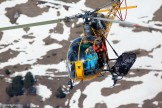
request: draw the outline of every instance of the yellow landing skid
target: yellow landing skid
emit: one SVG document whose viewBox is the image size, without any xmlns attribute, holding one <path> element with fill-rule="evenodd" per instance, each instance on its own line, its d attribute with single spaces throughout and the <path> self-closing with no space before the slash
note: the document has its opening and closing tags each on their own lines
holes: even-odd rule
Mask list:
<svg viewBox="0 0 162 108">
<path fill-rule="evenodd" d="M 128 6 L 126 7 L 121 7 L 117 10 L 123 10 L 130 9 L 137 8 L 137 6 Z M 104 9 L 97 11 L 97 13 L 108 12 L 109 12 L 109 9 Z"/>
</svg>

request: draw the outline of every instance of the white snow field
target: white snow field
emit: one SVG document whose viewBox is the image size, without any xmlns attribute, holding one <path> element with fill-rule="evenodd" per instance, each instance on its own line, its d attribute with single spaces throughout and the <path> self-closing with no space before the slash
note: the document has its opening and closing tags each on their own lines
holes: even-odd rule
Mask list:
<svg viewBox="0 0 162 108">
<path fill-rule="evenodd" d="M 122 105 L 134 104 L 138 104 L 139 108 L 143 105 L 144 101 L 148 99 L 153 99 L 156 95 L 162 91 L 162 33 L 158 31 L 154 31 L 150 32 L 146 31 L 135 32 L 131 31 L 135 28 L 122 27 L 117 24 L 113 24 L 108 37 L 109 41 L 117 51 L 120 55 L 121 53 L 127 51 L 132 51 L 140 49 L 147 51 L 153 51 L 149 54 L 153 57 L 152 58 L 147 56 L 138 57 L 132 69 L 150 69 L 149 73 L 139 77 L 135 77 L 125 78 L 122 80 L 129 81 L 133 81 L 137 82 L 140 81 L 143 83 L 133 86 L 129 89 L 123 90 L 118 93 L 114 93 L 108 96 L 101 95 L 101 88 L 112 88 L 113 82 L 109 76 L 104 80 L 100 82 L 92 82 L 82 91 L 78 88 L 72 97 L 65 102 L 65 106 L 69 102 L 70 108 L 79 108 L 79 99 L 82 94 L 87 95 L 83 102 L 83 108 L 93 108 L 98 103 L 105 103 L 108 108 L 116 108 Z M 26 71 L 16 72 L 10 76 L 12 77 L 18 75 L 25 76 L 26 72 L 31 71 L 33 75 L 46 76 L 54 77 L 54 74 L 47 71 L 49 69 L 55 69 L 59 72 L 66 71 L 66 67 L 65 60 L 57 64 L 45 65 L 38 64 L 34 64 L 35 62 L 49 51 L 55 49 L 64 47 L 58 43 L 47 45 L 42 41 L 50 35 L 52 36 L 50 37 L 59 41 L 66 40 L 70 39 L 69 38 L 71 28 L 62 23 L 64 30 L 63 34 L 56 33 L 51 35 L 48 31 L 57 25 L 55 24 L 45 25 L 43 26 L 31 27 L 27 34 L 23 29 L 19 29 L 4 31 L 2 37 L 0 41 L 0 53 L 2 53 L 10 49 L 19 52 L 18 56 L 10 59 L 6 62 L 2 62 L 0 66 L 0 70 L 7 66 L 19 64 L 30 64 L 32 68 Z M 81 9 L 88 10 L 92 10 L 84 5 L 86 0 L 81 0 L 76 3 L 67 3 L 57 0 L 43 0 L 45 1 L 62 4 L 58 8 L 57 10 L 50 7 L 48 12 L 45 12 L 38 16 L 34 17 L 30 17 L 21 14 L 17 21 L 18 24 L 24 24 L 42 21 L 53 20 L 53 19 L 62 18 L 80 13 L 82 12 Z M 154 25 L 157 24 L 162 24 L 162 22 L 158 21 L 151 21 L 148 23 L 154 16 L 153 14 L 159 9 L 162 4 L 162 0 L 127 0 L 127 5 L 137 5 L 137 8 L 128 10 L 128 13 L 126 21 L 132 22 L 140 24 L 146 24 L 162 29 L 162 27 Z M 16 25 L 10 23 L 9 19 L 5 15 L 6 11 L 5 8 L 13 7 L 17 4 L 27 3 L 27 0 L 8 0 L 0 4 L 0 27 L 11 26 Z M 44 85 L 39 84 L 37 87 L 38 91 L 37 94 L 42 97 L 43 102 L 44 101 L 50 98 L 52 94 L 52 91 Z M 108 51 L 110 58 L 116 58 L 116 57 L 110 47 L 108 45 Z M 31 34 L 35 37 L 32 39 L 24 39 L 23 36 Z M 68 11 L 62 6 L 65 5 L 70 6 Z M 45 6 L 50 4 L 47 3 L 39 5 L 41 8 Z M 120 43 L 115 44 L 111 41 L 118 40 Z M 49 105 L 45 105 L 44 108 L 53 108 Z M 60 10 L 60 16 L 57 16 L 57 11 Z M 155 101 L 153 104 L 157 105 L 159 101 Z M 81 22 L 83 20 L 79 20 L 77 23 Z M 9 45 L 5 47 L 1 45 Z M 156 47 L 160 45 L 160 49 Z M 16 39 L 18 42 L 14 42 Z M 34 44 L 30 44 L 31 41 Z M 120 86 L 118 83 L 116 86 Z M 154 74 L 158 74 L 157 76 Z"/>
</svg>

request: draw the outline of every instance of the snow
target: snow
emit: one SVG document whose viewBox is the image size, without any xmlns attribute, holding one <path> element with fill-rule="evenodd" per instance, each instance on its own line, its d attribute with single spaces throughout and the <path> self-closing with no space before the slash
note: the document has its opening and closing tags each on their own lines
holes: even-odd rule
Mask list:
<svg viewBox="0 0 162 108">
<path fill-rule="evenodd" d="M 30 103 L 30 107 L 33 108 L 39 108 L 39 105 L 36 105 L 32 103 Z"/>
<path fill-rule="evenodd" d="M 62 46 L 58 44 L 53 44 L 46 47 L 40 44 L 35 44 L 27 46 L 25 46 L 27 45 L 29 45 L 25 42 L 23 43 L 23 41 L 21 41 L 20 44 L 16 44 L 19 45 L 20 45 L 24 46 L 21 51 L 21 48 L 17 51 L 19 51 L 20 51 L 20 52 L 16 58 L 9 59 L 8 62 L 3 63 L 1 64 L 1 68 L 2 68 L 8 65 L 13 65 L 21 63 L 22 64 L 32 64 L 36 62 L 37 60 L 37 59 L 46 54 L 46 52 L 50 50 L 51 49 L 63 48 L 62 47 Z M 14 47 L 10 47 L 13 49 L 14 49 Z M 40 46 L 41 48 L 41 49 L 39 48 Z M 17 50 L 15 48 L 16 52 Z M 23 45 L 25 44 L 26 44 L 26 45 Z"/>
<path fill-rule="evenodd" d="M 101 89 L 104 88 L 109 88 L 111 89 L 112 82 L 110 78 L 106 78 L 104 81 L 100 82 L 93 82 L 87 86 L 85 90 L 82 92 L 87 96 L 83 103 L 84 106 L 82 107 L 87 108 L 94 107 L 95 105 L 95 103 L 100 103 L 98 102 L 104 101 L 104 103 L 106 103 L 109 108 L 115 108 L 120 106 L 121 105 L 125 105 L 133 103 L 139 104 L 143 104 L 143 103 L 145 100 L 154 98 L 158 93 L 162 91 L 162 82 L 161 77 L 162 73 L 160 73 L 160 76 L 156 77 L 153 71 L 149 72 L 151 73 L 145 75 L 141 77 L 127 78 L 126 81 L 142 81 L 142 84 L 135 85 L 133 86 L 129 89 L 120 91 L 120 92 L 116 94 L 112 94 L 109 96 L 102 96 L 101 93 Z M 93 98 L 94 96 L 94 95 L 98 98 Z M 121 99 L 121 97 L 124 97 L 124 99 Z M 94 89 L 92 91 L 92 88 L 96 88 Z"/>
<path fill-rule="evenodd" d="M 53 107 L 49 105 L 45 105 L 44 108 L 53 108 Z"/>
<path fill-rule="evenodd" d="M 137 5 L 137 8 L 133 9 L 129 9 L 128 12 L 128 16 L 126 20 L 129 21 L 138 23 L 141 22 L 146 22 L 150 20 L 153 20 L 151 19 L 155 16 L 153 15 L 155 11 L 159 9 L 162 3 L 162 1 L 160 0 L 152 1 L 154 0 L 137 0 L 139 1 L 135 0 L 127 0 L 127 4 L 128 6 L 131 5 Z M 151 5 L 151 9 L 150 7 Z M 123 4 L 124 6 L 124 3 Z"/>
<path fill-rule="evenodd" d="M 7 2 L 2 2 L 0 5 L 0 11 L 1 9 L 0 14 L 0 21 L 1 19 L 0 27 L 4 27 L 4 25 L 7 26 L 11 26 L 12 25 L 9 20 L 5 15 L 6 11 L 5 10 L 6 7 L 13 7 L 18 4 L 26 3 L 28 0 L 16 0 L 12 1 L 10 0 L 5 1 Z M 3 21 L 2 22 L 2 20 L 3 20 Z"/>
<path fill-rule="evenodd" d="M 52 91 L 51 90 L 47 88 L 47 86 L 39 84 L 40 85 L 36 86 L 37 90 L 37 95 L 41 96 L 42 97 L 42 101 L 46 101 L 45 100 L 50 98 L 52 94 Z"/>
<path fill-rule="evenodd" d="M 5 80 L 5 82 L 12 83 L 12 79 L 10 78 L 4 78 Z"/>
<path fill-rule="evenodd" d="M 51 69 L 56 69 L 60 72 L 65 72 L 66 70 L 66 65 L 64 61 L 61 62 L 57 64 L 45 65 L 35 65 L 30 68 L 33 68 L 25 71 L 19 72 L 15 72 L 15 73 L 11 75 L 13 77 L 18 75 L 25 76 L 26 73 L 30 71 L 35 77 L 35 75 L 44 76 L 48 76 L 55 77 L 54 73 L 53 72 L 49 72 L 46 70 Z"/>
<path fill-rule="evenodd" d="M 69 102 L 69 99 L 67 99 L 66 103 L 65 101 L 65 106 L 67 106 Z"/>
<path fill-rule="evenodd" d="M 72 108 L 79 108 L 78 104 L 79 102 L 79 98 L 81 95 L 81 91 L 79 90 L 77 90 L 74 94 L 70 100 L 69 106 Z M 89 108 L 90 108 L 90 107 L 89 106 Z"/>
<path fill-rule="evenodd" d="M 154 101 L 153 104 L 155 104 L 157 106 L 158 105 L 158 101 Z"/>
<path fill-rule="evenodd" d="M 52 77 L 48 77 L 49 80 L 53 80 L 53 78 Z"/>
<path fill-rule="evenodd" d="M 69 16 L 69 13 L 70 13 L 70 15 L 74 15 L 78 13 L 81 13 L 82 10 L 84 9 L 84 10 L 92 10 L 91 8 L 86 7 L 84 4 L 85 4 L 85 2 L 86 0 L 80 0 L 80 1 L 78 1 L 77 3 L 72 2 L 72 3 L 66 3 L 61 1 L 54 1 L 54 0 L 39 0 L 39 1 L 46 1 L 51 3 L 60 4 L 58 7 L 61 8 L 60 10 L 61 10 L 61 12 L 64 12 L 65 11 L 65 13 L 62 14 L 64 18 L 65 16 Z M 69 6 L 69 10 L 67 11 L 66 10 L 61 10 L 61 9 L 63 9 L 63 8 L 61 8 L 64 4 L 65 6 Z M 43 5 L 41 4 L 40 6 L 43 7 L 43 6 L 46 6 L 47 4 L 43 4 Z M 62 5 L 60 6 L 60 5 Z"/>
<path fill-rule="evenodd" d="M 5 76 L 0 74 L 0 77 L 4 77 Z"/>
</svg>

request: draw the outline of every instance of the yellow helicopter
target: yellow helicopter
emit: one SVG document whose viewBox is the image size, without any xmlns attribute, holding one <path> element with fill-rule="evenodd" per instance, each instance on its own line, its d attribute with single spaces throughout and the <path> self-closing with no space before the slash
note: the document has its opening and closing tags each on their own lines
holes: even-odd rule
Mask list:
<svg viewBox="0 0 162 108">
<path fill-rule="evenodd" d="M 62 21 L 69 21 L 72 19 L 76 19 L 81 18 L 84 20 L 83 25 L 84 27 L 83 32 L 80 37 L 77 38 L 71 43 L 67 52 L 67 65 L 68 73 L 70 80 L 69 85 L 70 83 L 71 88 L 73 88 L 73 81 L 79 81 L 90 80 L 95 78 L 104 72 L 110 72 L 112 76 L 114 81 L 114 86 L 118 78 L 116 77 L 120 76 L 122 77 L 126 75 L 134 63 L 136 59 L 136 55 L 135 54 L 131 52 L 123 53 L 123 54 L 119 56 L 107 39 L 108 34 L 112 25 L 112 23 L 118 23 L 129 26 L 136 27 L 143 27 L 140 25 L 124 21 L 127 18 L 122 18 L 121 14 L 121 10 L 125 10 L 135 8 L 138 6 L 131 6 L 121 7 L 121 5 L 125 0 L 112 0 L 112 1 L 105 5 L 92 11 L 85 11 L 84 13 L 60 19 L 34 23 L 7 27 L 0 28 L 0 31 L 14 29 L 21 28 L 25 28 L 29 27 L 42 25 L 54 23 L 58 23 Z M 116 55 L 118 59 L 113 59 L 109 58 L 107 50 L 106 43 L 108 43 Z M 116 60 L 114 66 L 110 67 L 108 63 L 112 60 Z M 120 20 L 115 20 L 113 19 L 117 16 Z"/>
</svg>

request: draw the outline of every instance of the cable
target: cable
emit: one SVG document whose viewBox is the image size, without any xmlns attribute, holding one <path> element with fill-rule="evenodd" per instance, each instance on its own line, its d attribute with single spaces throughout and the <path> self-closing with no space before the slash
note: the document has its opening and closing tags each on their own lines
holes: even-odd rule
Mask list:
<svg viewBox="0 0 162 108">
<path fill-rule="evenodd" d="M 125 3 L 126 11 L 124 19 L 122 14 L 120 9 L 120 12 L 118 9 L 117 11 L 119 16 L 115 15 L 122 21 L 125 21 L 127 16 L 127 4 L 126 0 L 123 0 L 120 4 L 120 5 L 125 1 Z"/>
<path fill-rule="evenodd" d="M 126 20 L 127 14 L 127 4 L 126 0 L 125 1 L 126 11 L 124 21 Z"/>
<path fill-rule="evenodd" d="M 118 54 L 112 46 L 107 39 L 103 36 L 112 49 L 116 56 L 119 57 L 119 55 Z"/>
</svg>

